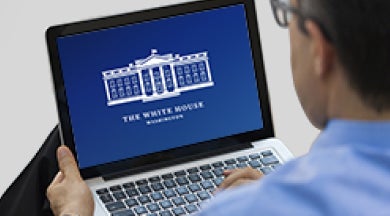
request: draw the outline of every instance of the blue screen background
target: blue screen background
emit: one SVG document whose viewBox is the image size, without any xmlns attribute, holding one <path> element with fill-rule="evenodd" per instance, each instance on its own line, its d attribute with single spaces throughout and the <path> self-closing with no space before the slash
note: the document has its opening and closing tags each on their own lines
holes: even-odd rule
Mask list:
<svg viewBox="0 0 390 216">
<path fill-rule="evenodd" d="M 200 12 L 104 30 L 63 37 L 57 40 L 75 142 L 80 167 L 84 168 L 141 155 L 250 131 L 261 129 L 263 125 L 248 32 L 243 4 Z M 157 49 L 160 54 L 178 54 L 183 55 L 208 51 L 210 67 L 215 86 L 193 91 L 184 92 L 177 97 L 145 103 L 140 101 L 108 107 L 101 71 L 115 68 L 124 67 L 138 59 L 149 57 L 151 49 Z M 206 106 L 202 109 L 186 112 L 183 119 L 148 126 L 142 121 L 123 123 L 122 116 L 200 101 Z"/>
</svg>

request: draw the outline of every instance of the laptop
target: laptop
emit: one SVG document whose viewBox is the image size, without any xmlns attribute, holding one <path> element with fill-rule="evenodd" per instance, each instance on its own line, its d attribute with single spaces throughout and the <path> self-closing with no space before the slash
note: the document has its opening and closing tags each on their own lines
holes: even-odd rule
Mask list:
<svg viewBox="0 0 390 216">
<path fill-rule="evenodd" d="M 200 210 L 202 204 L 213 198 L 213 191 L 224 179 L 223 170 L 250 167 L 268 174 L 293 157 L 289 150 L 274 135 L 254 0 L 206 0 L 123 14 L 50 27 L 47 31 L 47 40 L 60 123 L 61 136 L 64 143 L 70 147 L 76 156 L 81 173 L 93 193 L 95 202 L 95 215 L 123 216 L 128 215 L 190 215 Z"/>
</svg>

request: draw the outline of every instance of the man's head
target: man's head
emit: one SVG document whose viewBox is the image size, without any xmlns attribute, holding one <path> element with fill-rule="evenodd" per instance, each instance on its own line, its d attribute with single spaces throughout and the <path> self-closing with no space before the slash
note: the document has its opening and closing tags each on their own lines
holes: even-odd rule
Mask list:
<svg viewBox="0 0 390 216">
<path fill-rule="evenodd" d="M 349 106 L 364 107 L 379 115 L 390 110 L 390 5 L 390 1 L 382 0 L 291 0 L 290 4 L 285 0 L 277 1 L 291 5 L 285 8 L 291 17 L 289 26 L 291 42 L 291 59 L 295 85 L 299 98 L 306 113 L 313 124 L 322 129 L 330 118 L 345 117 L 340 110 Z M 358 106 L 356 102 L 362 102 Z M 353 112 L 353 108 L 348 111 Z"/>
</svg>

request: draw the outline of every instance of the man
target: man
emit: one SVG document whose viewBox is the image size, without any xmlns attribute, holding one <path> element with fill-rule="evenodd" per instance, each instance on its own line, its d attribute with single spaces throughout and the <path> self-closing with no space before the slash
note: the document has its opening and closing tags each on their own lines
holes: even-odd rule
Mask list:
<svg viewBox="0 0 390 216">
<path fill-rule="evenodd" d="M 288 2 L 279 0 L 271 0 L 272 7 L 277 23 L 284 27 L 289 27 L 291 43 L 291 58 L 294 82 L 302 107 L 313 125 L 322 130 L 322 132 L 307 155 L 286 164 L 273 173 L 254 183 L 233 189 L 229 188 L 262 177 L 259 173 L 250 169 L 229 171 L 216 197 L 199 212 L 200 216 L 235 215 L 390 215 L 390 45 L 390 2 L 386 0 L 292 0 Z M 93 202 L 89 190 L 81 178 L 73 157 L 67 148 L 61 146 L 58 150 L 59 167 L 61 171 L 53 181 L 47 192 L 53 210 L 56 215 L 72 214 L 86 216 L 93 214 Z"/>
</svg>

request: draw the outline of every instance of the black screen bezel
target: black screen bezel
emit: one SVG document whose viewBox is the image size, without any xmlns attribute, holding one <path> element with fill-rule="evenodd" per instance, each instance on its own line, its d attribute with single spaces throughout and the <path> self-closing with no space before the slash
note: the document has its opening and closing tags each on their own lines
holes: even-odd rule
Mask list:
<svg viewBox="0 0 390 216">
<path fill-rule="evenodd" d="M 256 12 L 255 5 L 253 0 L 204 0 L 194 2 L 129 13 L 73 23 L 49 27 L 46 33 L 46 38 L 48 47 L 57 106 L 60 122 L 60 129 L 63 142 L 76 154 L 74 139 L 65 90 L 58 50 L 57 43 L 57 39 L 61 37 L 104 29 L 120 26 L 165 18 L 174 16 L 220 8 L 234 5 L 243 4 L 245 8 L 253 60 L 256 73 L 257 84 L 263 122 L 263 128 L 258 130 L 223 138 L 190 145 L 160 152 L 114 162 L 107 164 L 84 168 L 80 170 L 83 177 L 88 178 L 100 176 L 114 175 L 126 168 L 131 174 L 142 170 L 153 169 L 184 161 L 191 160 L 198 157 L 212 155 L 227 151 L 246 148 L 250 147 L 250 143 L 257 140 L 274 137 L 274 132 L 270 109 L 266 79 Z"/>
</svg>

